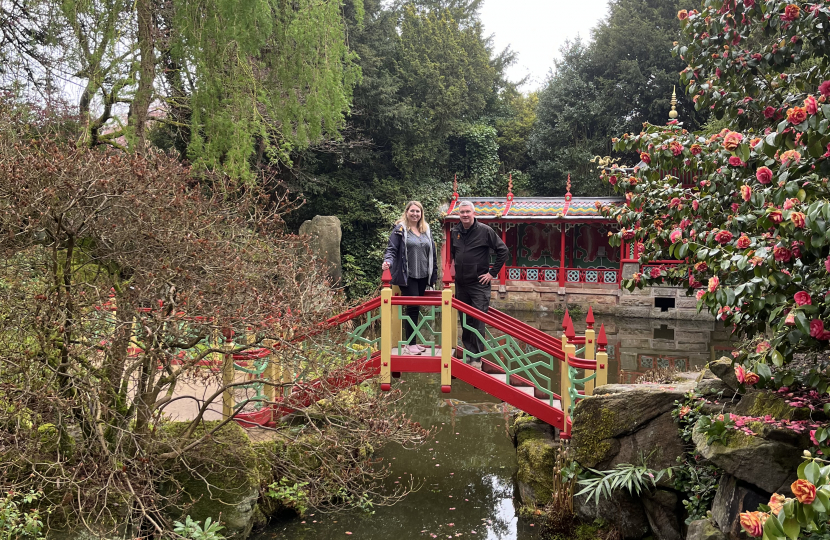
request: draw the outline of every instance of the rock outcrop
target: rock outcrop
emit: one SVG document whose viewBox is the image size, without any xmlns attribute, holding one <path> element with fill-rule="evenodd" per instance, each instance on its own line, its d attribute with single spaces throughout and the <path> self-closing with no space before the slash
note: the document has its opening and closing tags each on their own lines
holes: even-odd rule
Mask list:
<svg viewBox="0 0 830 540">
<path fill-rule="evenodd" d="M 299 235 L 309 236 L 309 246 L 315 256 L 325 262 L 332 284 L 339 283 L 342 277 L 342 269 L 340 245 L 342 236 L 341 221 L 335 216 L 316 216 L 311 220 L 306 221 L 299 227 Z"/>
</svg>

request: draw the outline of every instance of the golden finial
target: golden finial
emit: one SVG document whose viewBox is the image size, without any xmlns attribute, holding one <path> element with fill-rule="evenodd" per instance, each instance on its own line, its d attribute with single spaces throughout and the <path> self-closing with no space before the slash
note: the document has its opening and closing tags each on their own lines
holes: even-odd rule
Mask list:
<svg viewBox="0 0 830 540">
<path fill-rule="evenodd" d="M 671 101 L 671 110 L 669 113 L 669 119 L 674 120 L 678 117 L 678 113 L 676 110 L 677 99 L 676 98 L 676 87 L 673 86 L 673 89 Z"/>
<path fill-rule="evenodd" d="M 508 193 L 510 193 L 512 194 L 513 185 L 512 178 L 512 174 L 509 175 L 508 188 Z"/>
<path fill-rule="evenodd" d="M 457 173 L 455 173 L 454 177 L 453 186 L 453 190 L 456 194 L 458 190 L 457 176 Z"/>
<path fill-rule="evenodd" d="M 571 181 L 570 174 L 568 174 L 566 188 L 567 188 L 567 192 L 570 193 L 571 187 Z"/>
</svg>

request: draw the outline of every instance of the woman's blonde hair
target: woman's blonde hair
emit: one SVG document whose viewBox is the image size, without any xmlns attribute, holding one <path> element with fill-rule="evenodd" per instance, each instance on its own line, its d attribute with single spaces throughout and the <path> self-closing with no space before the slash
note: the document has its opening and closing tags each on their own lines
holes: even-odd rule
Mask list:
<svg viewBox="0 0 830 540">
<path fill-rule="evenodd" d="M 412 201 L 408 202 L 401 217 L 396 223 L 404 224 L 408 229 L 408 222 L 407 213 L 409 209 L 413 206 L 417 206 L 421 211 L 421 217 L 418 223 L 418 229 L 420 233 L 426 233 L 428 228 L 425 219 L 424 214 L 424 210 L 422 204 L 418 201 Z"/>
</svg>

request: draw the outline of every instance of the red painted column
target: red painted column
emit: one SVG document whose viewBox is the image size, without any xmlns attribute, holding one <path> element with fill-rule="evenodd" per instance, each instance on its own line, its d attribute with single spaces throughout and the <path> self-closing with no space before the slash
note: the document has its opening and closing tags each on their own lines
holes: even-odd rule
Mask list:
<svg viewBox="0 0 830 540">
<path fill-rule="evenodd" d="M 566 237 L 565 232 L 565 226 L 564 222 L 559 222 L 560 232 L 560 247 L 561 245 L 560 254 L 559 281 L 560 288 L 565 286 L 565 252 L 566 254 L 565 241 Z"/>
<path fill-rule="evenodd" d="M 505 263 L 502 267 L 499 274 L 499 279 L 501 287 L 506 285 L 506 272 L 507 260 Z M 506 244 L 506 223 L 501 221 L 501 233 L 502 241 Z"/>
</svg>

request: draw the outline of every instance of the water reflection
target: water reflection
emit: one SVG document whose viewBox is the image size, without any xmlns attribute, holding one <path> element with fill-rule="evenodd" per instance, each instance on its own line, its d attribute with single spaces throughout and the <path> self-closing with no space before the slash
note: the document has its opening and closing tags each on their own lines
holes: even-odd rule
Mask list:
<svg viewBox="0 0 830 540">
<path fill-rule="evenodd" d="M 436 426 L 439 430 L 434 441 L 416 450 L 407 450 L 389 446 L 379 456 L 391 464 L 393 473 L 388 480 L 392 488 L 397 481 L 407 485 L 412 477 L 423 486 L 395 506 L 378 508 L 372 513 L 357 511 L 334 514 L 316 514 L 275 524 L 258 536 L 258 540 L 274 539 L 301 540 L 353 537 L 374 540 L 394 538 L 467 538 L 497 540 L 537 540 L 540 526 L 535 520 L 517 518 L 513 479 L 516 469 L 516 454 L 507 431 L 510 409 L 498 400 L 458 380 L 453 380 L 452 394 L 442 394 L 437 376 L 422 374 L 407 374 L 397 383 L 408 394 L 402 403 L 403 410 L 424 426 Z M 728 332 L 713 322 L 677 322 L 597 316 L 597 327 L 604 322 L 609 342 L 609 382 L 632 382 L 650 367 L 673 367 L 680 370 L 695 369 L 730 350 Z M 552 335 L 561 334 L 562 317 L 551 313 L 514 312 L 510 314 Z M 574 316 L 577 333 L 585 330 L 584 316 Z M 559 382 L 558 366 L 554 366 L 551 380 Z"/>
</svg>

